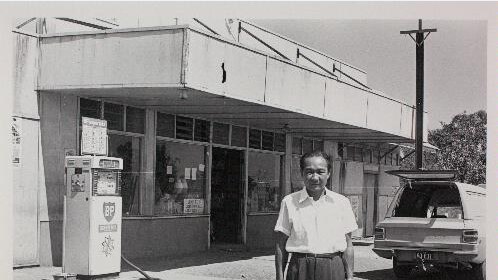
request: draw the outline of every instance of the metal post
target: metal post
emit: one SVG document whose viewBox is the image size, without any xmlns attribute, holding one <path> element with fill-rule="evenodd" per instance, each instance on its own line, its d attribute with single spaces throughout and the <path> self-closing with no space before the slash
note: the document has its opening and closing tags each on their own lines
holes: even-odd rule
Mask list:
<svg viewBox="0 0 498 280">
<path fill-rule="evenodd" d="M 423 163 L 423 119 L 424 109 L 423 111 L 424 103 L 424 54 L 423 33 L 417 33 L 416 36 L 416 143 L 415 147 L 416 153 L 416 157 L 415 168 L 420 170 L 423 166 L 422 161 Z M 419 19 L 419 30 L 423 29 L 422 28 L 422 21 L 423 20 Z"/>
<path fill-rule="evenodd" d="M 416 154 L 415 169 L 419 169 L 423 168 L 423 130 L 424 100 L 424 41 L 431 32 L 437 32 L 437 29 L 422 29 L 422 20 L 419 18 L 418 25 L 418 29 L 416 30 L 401 31 L 400 34 L 407 34 L 415 41 L 416 45 L 416 119 L 415 152 Z M 417 35 L 414 39 L 412 35 L 414 33 Z"/>
</svg>

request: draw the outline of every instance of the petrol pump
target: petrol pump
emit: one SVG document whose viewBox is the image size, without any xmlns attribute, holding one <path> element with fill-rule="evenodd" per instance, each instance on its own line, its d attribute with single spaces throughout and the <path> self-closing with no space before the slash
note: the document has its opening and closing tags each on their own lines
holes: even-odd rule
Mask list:
<svg viewBox="0 0 498 280">
<path fill-rule="evenodd" d="M 120 184 L 120 173 L 123 167 L 123 162 L 121 158 L 110 157 L 92 154 L 94 155 L 66 156 L 65 160 L 66 176 L 66 187 L 64 233 L 63 271 L 74 273 L 81 279 L 92 279 L 106 275 L 119 274 L 121 267 L 121 238 L 122 202 Z M 106 121 L 89 119 L 100 125 Z M 101 151 L 107 153 L 107 143 Z M 91 133 L 93 138 L 97 133 Z M 106 134 L 104 142 L 108 141 Z M 93 140 L 84 139 L 88 142 Z"/>
</svg>

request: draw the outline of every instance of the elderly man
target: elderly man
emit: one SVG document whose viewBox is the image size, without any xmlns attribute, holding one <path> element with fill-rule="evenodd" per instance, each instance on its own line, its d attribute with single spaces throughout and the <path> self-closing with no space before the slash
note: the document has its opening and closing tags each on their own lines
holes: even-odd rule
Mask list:
<svg viewBox="0 0 498 280">
<path fill-rule="evenodd" d="M 275 263 L 277 280 L 283 280 L 289 252 L 292 254 L 287 271 L 287 280 L 336 280 L 353 279 L 354 252 L 350 233 L 358 228 L 350 202 L 346 197 L 324 188 L 331 173 L 331 161 L 329 156 L 320 150 L 303 155 L 300 160 L 301 174 L 304 180 L 305 187 L 300 191 L 287 195 L 282 201 L 279 216 L 274 230 L 277 234 Z"/>
</svg>

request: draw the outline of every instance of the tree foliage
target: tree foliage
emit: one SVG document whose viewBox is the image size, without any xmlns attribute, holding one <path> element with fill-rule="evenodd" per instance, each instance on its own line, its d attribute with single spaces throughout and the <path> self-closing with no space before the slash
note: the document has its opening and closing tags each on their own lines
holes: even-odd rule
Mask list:
<svg viewBox="0 0 498 280">
<path fill-rule="evenodd" d="M 475 185 L 485 183 L 486 171 L 486 135 L 487 115 L 484 109 L 471 114 L 464 113 L 456 115 L 449 124 L 441 123 L 442 127 L 428 132 L 428 142 L 441 149 L 435 153 L 424 153 L 424 160 L 423 165 L 425 169 L 432 169 L 457 170 L 458 174 L 457 180 L 463 182 Z M 415 154 L 412 154 L 402 162 L 402 169 L 414 169 L 414 164 Z M 406 153 L 409 151 L 402 151 Z"/>
</svg>

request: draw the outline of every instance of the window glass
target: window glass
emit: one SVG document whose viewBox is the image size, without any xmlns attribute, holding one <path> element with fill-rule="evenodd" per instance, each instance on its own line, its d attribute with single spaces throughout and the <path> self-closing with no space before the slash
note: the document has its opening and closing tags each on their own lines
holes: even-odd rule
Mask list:
<svg viewBox="0 0 498 280">
<path fill-rule="evenodd" d="M 228 124 L 218 123 L 213 123 L 213 143 L 217 144 L 228 145 L 229 145 L 229 126 Z"/>
<path fill-rule="evenodd" d="M 160 136 L 174 138 L 175 123 L 175 119 L 174 115 L 167 114 L 158 112 L 157 115 L 157 136 Z"/>
<path fill-rule="evenodd" d="M 366 149 L 363 149 L 363 161 L 367 163 L 372 163 L 371 152 L 371 151 L 372 150 L 364 148 Z"/>
<path fill-rule="evenodd" d="M 80 98 L 80 116 L 83 117 L 87 117 L 91 118 L 100 119 L 101 117 L 101 103 L 102 102 L 93 100 L 82 98 Z"/>
<path fill-rule="evenodd" d="M 119 104 L 107 103 L 105 101 L 104 106 L 104 118 L 107 122 L 107 128 L 111 130 L 115 130 L 122 131 L 124 130 L 124 106 Z"/>
<path fill-rule="evenodd" d="M 156 147 L 155 197 L 154 211 L 155 215 L 163 216 L 174 215 L 181 215 L 206 214 L 206 205 L 205 198 L 207 181 L 206 178 L 207 169 L 206 165 L 207 161 L 207 147 L 205 146 L 170 142 L 162 141 L 158 141 Z"/>
<path fill-rule="evenodd" d="M 273 150 L 274 134 L 273 132 L 263 131 L 262 132 L 262 149 L 264 150 L 268 150 L 272 151 Z"/>
<path fill-rule="evenodd" d="M 320 140 L 314 140 L 313 143 L 313 149 L 315 150 L 319 150 L 323 151 L 324 149 L 324 142 Z"/>
<path fill-rule="evenodd" d="M 297 155 L 301 155 L 302 153 L 302 138 L 293 137 L 292 140 L 292 153 Z"/>
<path fill-rule="evenodd" d="M 188 117 L 176 116 L 176 139 L 192 140 L 193 136 L 193 119 Z"/>
<path fill-rule="evenodd" d="M 249 146 L 250 148 L 261 149 L 261 130 L 254 129 L 250 129 L 249 136 Z"/>
<path fill-rule="evenodd" d="M 380 151 L 378 150 L 374 150 L 373 153 L 373 159 L 372 157 L 373 163 L 378 164 L 380 163 Z"/>
<path fill-rule="evenodd" d="M 292 156 L 291 169 L 291 192 L 295 192 L 301 190 L 304 186 L 304 181 L 301 175 L 300 164 L 300 157 L 296 156 Z"/>
<path fill-rule="evenodd" d="M 406 217 L 429 218 L 462 218 L 462 207 L 459 192 L 456 186 L 435 185 L 427 184 L 417 184 L 403 189 L 396 207 L 395 207 L 393 215 L 395 217 Z"/>
<path fill-rule="evenodd" d="M 302 142 L 303 148 L 303 153 L 305 153 L 312 152 L 313 150 L 313 140 L 304 138 Z"/>
<path fill-rule="evenodd" d="M 248 206 L 249 212 L 275 212 L 279 210 L 280 204 L 280 188 L 281 166 L 282 165 L 281 156 L 267 153 L 253 152 L 249 152 L 248 165 Z"/>
<path fill-rule="evenodd" d="M 144 134 L 145 128 L 145 110 L 140 108 L 132 107 L 127 106 L 129 107 L 126 107 L 126 131 L 129 132 Z"/>
<path fill-rule="evenodd" d="M 275 151 L 284 152 L 285 152 L 286 142 L 286 138 L 285 134 L 279 133 L 275 133 L 275 137 L 274 148 Z"/>
<path fill-rule="evenodd" d="M 123 159 L 123 169 L 121 175 L 121 184 L 122 208 L 123 215 L 140 215 L 139 199 L 141 168 L 141 154 L 143 142 L 142 137 L 137 137 L 109 134 L 109 156 L 121 158 Z"/>
<path fill-rule="evenodd" d="M 205 120 L 195 119 L 195 123 L 194 138 L 195 141 L 208 142 L 209 142 L 210 126 L 210 122 Z"/>
<path fill-rule="evenodd" d="M 353 161 L 354 161 L 355 152 L 355 148 L 352 146 L 347 146 L 346 149 L 347 153 L 346 157 L 347 156 L 346 160 Z"/>
<path fill-rule="evenodd" d="M 246 147 L 247 145 L 247 129 L 246 127 L 232 126 L 232 133 L 231 144 L 232 146 L 241 147 Z"/>
<path fill-rule="evenodd" d="M 359 162 L 363 161 L 363 152 L 361 147 L 355 147 L 355 161 L 359 161 Z"/>
</svg>

